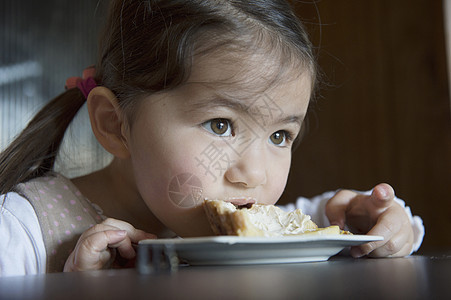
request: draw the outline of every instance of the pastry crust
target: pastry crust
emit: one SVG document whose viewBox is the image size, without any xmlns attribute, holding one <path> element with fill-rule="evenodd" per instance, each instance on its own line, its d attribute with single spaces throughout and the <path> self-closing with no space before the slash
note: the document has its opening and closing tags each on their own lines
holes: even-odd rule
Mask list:
<svg viewBox="0 0 451 300">
<path fill-rule="evenodd" d="M 320 228 L 305 214 L 299 209 L 288 213 L 273 205 L 265 205 L 253 204 L 251 208 L 237 208 L 231 203 L 219 200 L 204 200 L 204 206 L 205 212 L 213 230 L 216 235 L 231 235 L 251 237 L 252 236 L 263 236 L 267 237 L 276 236 L 289 236 L 309 234 L 342 234 L 347 233 L 341 231 L 338 226 L 332 226 L 324 228 Z"/>
</svg>

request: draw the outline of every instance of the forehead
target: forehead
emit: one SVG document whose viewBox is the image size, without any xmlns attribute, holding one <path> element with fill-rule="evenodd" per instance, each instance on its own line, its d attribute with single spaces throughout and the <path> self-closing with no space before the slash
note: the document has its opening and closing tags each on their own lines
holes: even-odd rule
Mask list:
<svg viewBox="0 0 451 300">
<path fill-rule="evenodd" d="M 250 106 L 257 99 L 263 99 L 280 102 L 289 102 L 293 104 L 297 102 L 302 102 L 303 107 L 308 103 L 312 90 L 312 81 L 310 71 L 299 63 L 290 67 L 280 65 L 280 59 L 259 53 L 252 54 L 220 51 L 218 51 L 208 54 L 194 57 L 190 76 L 186 84 L 188 86 L 202 86 L 203 89 L 213 94 L 213 97 L 218 97 L 226 99 L 233 99 L 242 103 L 246 106 Z"/>
</svg>

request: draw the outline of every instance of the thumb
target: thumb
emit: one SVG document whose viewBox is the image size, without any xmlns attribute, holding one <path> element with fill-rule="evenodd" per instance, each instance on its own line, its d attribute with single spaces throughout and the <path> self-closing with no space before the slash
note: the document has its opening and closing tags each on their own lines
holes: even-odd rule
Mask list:
<svg viewBox="0 0 451 300">
<path fill-rule="evenodd" d="M 394 190 L 389 184 L 383 183 L 381 183 L 374 187 L 370 197 L 372 205 L 373 205 L 377 208 L 382 209 L 388 208 L 392 203 L 393 198 L 394 200 L 395 194 Z"/>
<path fill-rule="evenodd" d="M 134 229 L 129 232 L 127 232 L 127 239 L 125 239 L 114 245 L 110 245 L 110 247 L 117 248 L 120 254 L 123 258 L 130 259 L 134 258 L 136 256 L 136 252 L 133 246 L 133 244 L 137 244 L 140 240 L 147 239 L 157 239 L 156 235 L 145 232 L 141 230 L 135 229 Z"/>
<path fill-rule="evenodd" d="M 327 217 L 332 225 L 338 225 L 342 229 L 344 228 L 346 220 L 346 211 L 348 206 L 350 202 L 356 195 L 356 193 L 348 190 L 341 190 L 334 195 L 327 203 L 325 208 L 325 212 Z"/>
</svg>

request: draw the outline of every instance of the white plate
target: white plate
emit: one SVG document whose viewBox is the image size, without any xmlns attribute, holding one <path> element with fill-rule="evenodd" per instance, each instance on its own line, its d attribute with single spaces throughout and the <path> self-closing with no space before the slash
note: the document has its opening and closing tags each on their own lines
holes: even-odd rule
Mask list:
<svg viewBox="0 0 451 300">
<path fill-rule="evenodd" d="M 284 237 L 273 237 L 269 238 L 261 237 L 220 236 L 178 239 L 166 239 L 144 240 L 139 243 L 139 247 L 150 248 L 161 246 L 168 246 L 175 250 L 178 257 L 191 265 L 229 265 L 252 264 L 295 263 L 303 262 L 324 261 L 336 254 L 346 247 L 359 245 L 367 242 L 383 240 L 382 236 L 358 235 L 304 235 L 306 236 Z"/>
</svg>

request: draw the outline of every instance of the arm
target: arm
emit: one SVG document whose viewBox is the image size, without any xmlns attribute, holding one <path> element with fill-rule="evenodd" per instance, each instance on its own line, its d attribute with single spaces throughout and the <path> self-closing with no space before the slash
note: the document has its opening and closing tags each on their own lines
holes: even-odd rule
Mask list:
<svg viewBox="0 0 451 300">
<path fill-rule="evenodd" d="M 13 276 L 31 274 L 46 273 L 46 253 L 43 238 L 38 220 L 33 208 L 27 200 L 19 195 L 11 192 L 6 195 L 0 195 L 0 241 L 0 276 Z"/>
</svg>

